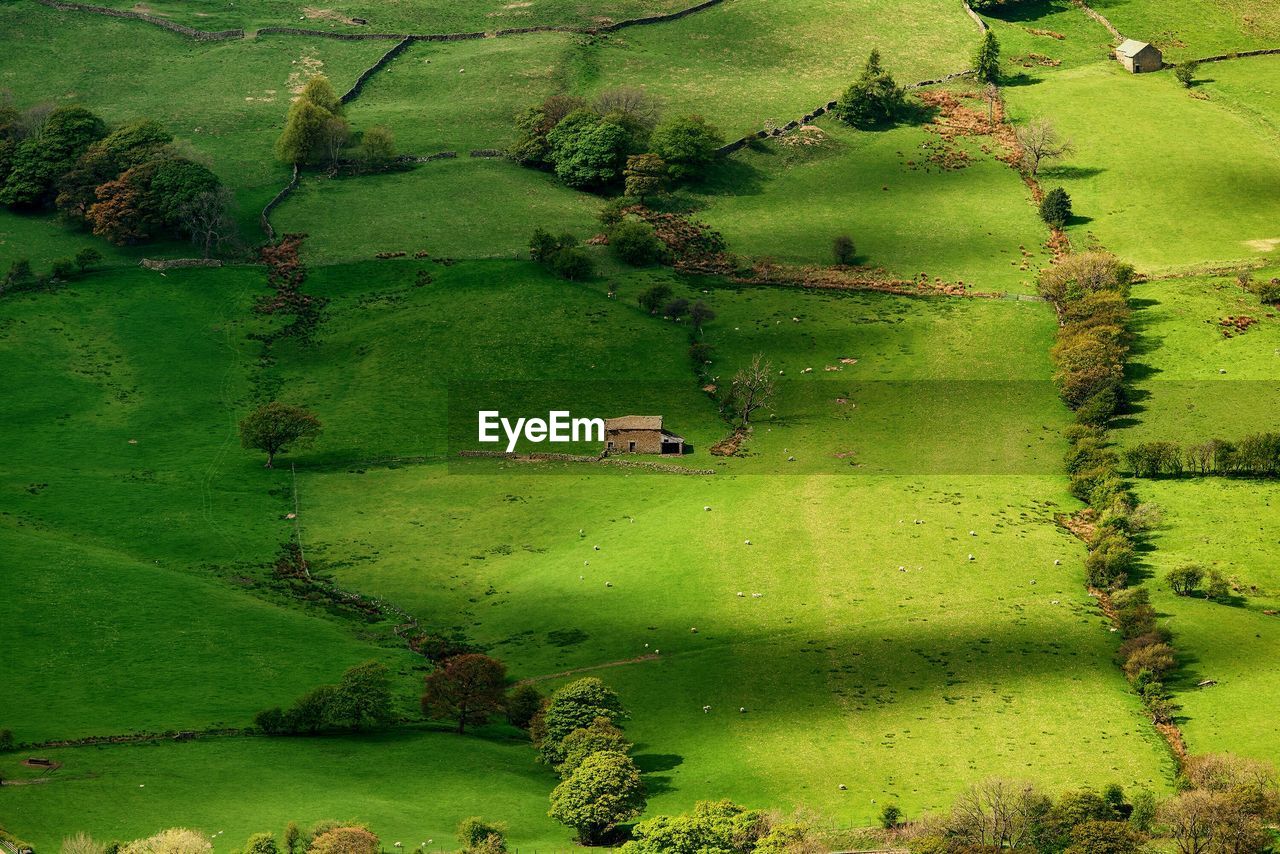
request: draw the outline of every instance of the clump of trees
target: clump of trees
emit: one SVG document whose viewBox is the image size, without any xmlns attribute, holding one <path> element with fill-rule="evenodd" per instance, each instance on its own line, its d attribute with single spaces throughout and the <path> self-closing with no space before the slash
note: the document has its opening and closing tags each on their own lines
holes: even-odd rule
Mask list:
<svg viewBox="0 0 1280 854">
<path fill-rule="evenodd" d="M 267 453 L 267 459 L 263 467 L 271 469 L 276 455 L 287 451 L 289 447 L 311 441 L 321 433 L 321 424 L 317 416 L 303 407 L 273 401 L 256 408 L 238 423 L 242 446 L 247 449 L 255 449 Z"/>
<path fill-rule="evenodd" d="M 461 820 L 457 830 L 457 839 L 461 846 L 461 854 L 503 854 L 507 851 L 506 836 L 507 829 L 505 824 L 489 821 L 477 815 Z"/>
<path fill-rule="evenodd" d="M 530 734 L 541 761 L 555 768 L 563 779 L 550 795 L 550 816 L 574 829 L 583 844 L 596 844 L 605 839 L 619 824 L 640 815 L 646 802 L 646 792 L 639 771 L 629 754 L 632 746 L 622 733 L 621 724 L 628 716 L 617 695 L 598 678 L 586 677 L 567 684 L 552 694 L 530 722 Z"/>
<path fill-rule="evenodd" d="M 818 845 L 809 826 L 804 821 L 783 819 L 773 814 L 744 807 L 726 799 L 715 801 L 699 801 L 691 813 L 673 816 L 660 816 L 637 823 L 632 832 L 633 839 L 620 848 L 622 854 L 704 854 L 708 852 L 724 852 L 728 854 L 783 854 L 787 852 L 812 852 L 826 849 Z"/>
<path fill-rule="evenodd" d="M 556 236 L 541 228 L 537 228 L 530 239 L 530 255 L 533 260 L 553 271 L 556 275 L 571 281 L 580 281 L 590 278 L 594 270 L 594 263 L 590 255 L 580 247 L 576 236 L 566 232 Z"/>
<path fill-rule="evenodd" d="M 657 263 L 666 257 L 666 247 L 658 237 L 654 228 L 651 224 L 635 216 L 628 216 L 623 218 L 610 228 L 607 234 L 611 250 L 622 261 L 637 266 L 647 266 Z"/>
<path fill-rule="evenodd" d="M 55 210 L 67 221 L 83 225 L 114 244 L 135 244 L 150 240 L 189 238 L 207 256 L 237 243 L 232 194 L 208 167 L 180 154 L 169 131 L 149 119 L 136 120 L 112 129 L 96 114 L 80 106 L 36 107 L 21 112 L 8 101 L 0 101 L 0 203 L 19 211 Z M 71 261 L 59 261 L 56 278 L 72 271 Z"/>
<path fill-rule="evenodd" d="M 879 50 L 873 48 L 859 77 L 842 95 L 837 101 L 834 111 L 838 118 L 855 127 L 866 129 L 893 124 L 906 109 L 906 90 L 898 85 L 891 74 L 883 67 Z"/>
<path fill-rule="evenodd" d="M 386 726 L 394 720 L 389 672 L 385 665 L 373 660 L 348 668 L 336 685 L 321 685 L 301 696 L 287 709 L 276 707 L 264 710 L 255 716 L 255 726 L 267 735 L 312 735 L 331 729 L 359 730 Z"/>
<path fill-rule="evenodd" d="M 670 182 L 699 178 L 716 157 L 725 140 L 719 130 L 699 115 L 673 115 L 662 118 L 658 103 L 641 89 L 627 87 L 605 91 L 593 103 L 573 96 L 555 95 L 521 112 L 516 119 L 518 138 L 509 153 L 515 160 L 528 167 L 552 170 L 569 187 L 599 191 L 622 183 L 628 195 L 642 199 L 663 193 Z"/>
<path fill-rule="evenodd" d="M 316 75 L 309 79 L 296 99 L 291 103 L 283 130 L 276 142 L 276 154 L 284 162 L 295 166 L 324 165 L 332 175 L 342 165 L 344 155 L 354 150 L 354 162 L 358 167 L 377 171 L 387 169 L 396 162 L 395 138 L 389 128 L 380 125 L 371 127 L 362 133 L 355 132 L 345 114 L 345 107 L 326 75 Z"/>
<path fill-rule="evenodd" d="M 1280 473 L 1280 433 L 1258 433 L 1245 436 L 1238 440 L 1212 439 L 1205 442 L 1186 445 L 1170 441 L 1154 441 L 1139 444 L 1125 451 L 1124 459 L 1134 476 L 1143 478 L 1216 475 L 1225 476 L 1249 476 L 1272 477 Z"/>
</svg>

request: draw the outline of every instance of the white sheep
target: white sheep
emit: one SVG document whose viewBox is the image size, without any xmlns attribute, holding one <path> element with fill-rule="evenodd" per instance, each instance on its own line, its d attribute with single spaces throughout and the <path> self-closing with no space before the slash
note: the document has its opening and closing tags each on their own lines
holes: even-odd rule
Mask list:
<svg viewBox="0 0 1280 854">
<path fill-rule="evenodd" d="M 709 705 L 704 705 L 702 708 L 704 714 L 709 713 L 711 706 Z"/>
<path fill-rule="evenodd" d="M 969 561 L 973 561 L 975 560 L 975 556 L 971 553 L 969 554 L 968 555 L 968 559 Z"/>
<path fill-rule="evenodd" d="M 744 597 L 744 592 L 740 591 L 738 592 L 737 592 L 736 596 L 740 598 Z"/>
<path fill-rule="evenodd" d="M 711 511 L 711 506 L 707 505 L 705 506 L 704 507 L 704 511 L 708 511 L 707 512 Z"/>
<path fill-rule="evenodd" d="M 611 588 L 613 586 L 611 582 L 606 581 L 605 584 L 605 585 L 607 588 Z"/>
<path fill-rule="evenodd" d="M 751 598 L 762 598 L 763 593 L 753 593 Z"/>
<path fill-rule="evenodd" d="M 752 545 L 750 539 L 746 539 L 745 541 L 744 539 L 744 545 Z"/>
</svg>

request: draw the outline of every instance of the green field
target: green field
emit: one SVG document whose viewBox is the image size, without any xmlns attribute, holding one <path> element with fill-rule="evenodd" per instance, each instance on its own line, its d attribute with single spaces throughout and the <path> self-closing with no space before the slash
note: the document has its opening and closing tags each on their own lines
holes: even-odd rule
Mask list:
<svg viewBox="0 0 1280 854">
<path fill-rule="evenodd" d="M 972 158 L 961 169 L 945 169 L 930 158 L 937 136 L 919 127 L 903 127 L 876 133 L 859 133 L 825 117 L 816 124 L 817 130 L 754 145 L 734 157 L 710 182 L 699 217 L 722 232 L 733 250 L 756 257 L 767 256 L 788 263 L 831 264 L 831 240 L 840 233 L 853 236 L 861 263 L 883 268 L 903 278 L 942 278 L 984 292 L 1032 292 L 1035 271 L 1049 260 L 1041 246 L 1047 234 L 1017 173 L 996 157 L 986 138 L 961 139 L 948 147 Z M 782 205 L 780 199 L 804 199 L 803 205 Z"/>
<path fill-rule="evenodd" d="M 1203 265 L 1266 258 L 1280 208 L 1274 177 L 1280 166 L 1273 135 L 1254 121 L 1211 101 L 1193 99 L 1167 74 L 1129 75 L 1114 62 L 1046 72 L 1037 84 L 1007 90 L 1006 96 L 1016 120 L 1049 117 L 1064 137 L 1073 139 L 1077 152 L 1060 165 L 1045 170 L 1039 179 L 1045 187 L 1061 185 L 1071 194 L 1078 221 L 1067 229 L 1073 241 L 1085 245 L 1096 242 L 1136 264 L 1141 271 L 1164 272 Z M 1159 141 L 1159 156 L 1152 156 L 1144 140 Z M 1101 87 L 1108 92 L 1106 99 L 1087 96 Z"/>
<path fill-rule="evenodd" d="M 1214 438 L 1231 438 L 1274 429 L 1276 408 L 1280 401 L 1280 316 L 1275 307 L 1262 305 L 1256 296 L 1242 291 L 1233 275 L 1150 282 L 1135 288 L 1137 342 L 1131 370 L 1135 408 L 1125 419 L 1118 437 L 1127 444 L 1151 440 L 1199 442 Z M 1244 332 L 1225 336 L 1221 322 L 1225 317 L 1250 317 L 1258 321 Z M 1274 275 L 1275 269 L 1258 270 L 1254 276 L 1262 282 Z"/>
<path fill-rule="evenodd" d="M 1162 582 L 1152 586 L 1159 591 L 1153 600 L 1160 611 L 1166 614 L 1185 662 L 1177 683 L 1176 700 L 1182 707 L 1180 724 L 1192 752 L 1231 751 L 1269 760 L 1280 746 L 1274 726 L 1255 709 L 1272 705 L 1280 698 L 1271 667 L 1277 652 L 1276 616 L 1267 614 L 1280 607 L 1280 577 L 1275 568 L 1280 544 L 1267 520 L 1274 518 L 1279 494 L 1274 483 L 1212 479 L 1186 482 L 1144 481 L 1139 484 L 1139 496 L 1164 508 L 1165 524 L 1152 541 L 1155 548 L 1151 569 L 1156 576 L 1190 562 L 1218 569 L 1242 589 L 1231 605 L 1174 596 Z M 1196 687 L 1204 680 L 1213 680 L 1218 684 Z"/>
<path fill-rule="evenodd" d="M 219 269 L 141 270 L 139 259 L 195 255 L 176 242 L 114 247 L 47 214 L 0 210 L 0 273 L 29 258 L 39 274 L 85 246 L 104 253 L 100 269 L 22 292 L 0 290 L 0 374 L 6 381 L 0 485 L 0 725 L 18 744 L 0 755 L 0 827 L 48 854 L 78 830 L 122 842 L 177 825 L 201 829 L 230 852 L 254 832 L 330 818 L 367 822 L 387 849 L 452 850 L 458 820 L 475 813 L 508 824 L 512 849 L 568 849 L 572 832 L 546 815 L 555 772 L 539 763 L 525 733 L 498 719 L 459 736 L 422 717 L 419 696 L 432 664 L 403 640 L 409 628 L 466 642 L 502 660 L 510 678 L 550 690 L 582 674 L 598 675 L 619 692 L 649 797 L 646 818 L 720 798 L 847 827 L 873 827 L 889 802 L 915 820 L 986 777 L 1035 781 L 1051 792 L 1112 784 L 1171 795 L 1179 765 L 1115 661 L 1120 637 L 1086 589 L 1086 546 L 1063 526 L 1080 509 L 1063 467 L 1071 414 L 1052 383 L 1058 320 L 1050 304 L 1028 297 L 1053 259 L 1032 191 L 995 137 L 956 132 L 917 99 L 953 95 L 974 114 L 987 109 L 979 84 L 967 79 L 912 90 L 910 115 L 891 128 L 854 130 L 830 117 L 728 154 L 662 202 L 724 235 L 723 277 L 624 264 L 599 215 L 617 189 L 587 194 L 486 151 L 513 143 L 515 113 L 555 93 L 590 98 L 614 87 L 642 88 L 667 115 L 701 113 L 731 139 L 794 120 L 841 94 L 876 47 L 900 84 L 941 77 L 973 66 L 979 28 L 953 0 L 729 0 L 675 21 L 594 34 L 564 32 L 411 43 L 345 107 L 356 131 L 385 123 L 403 155 L 457 154 L 368 174 L 311 167 L 271 217 L 276 233 L 303 233 L 304 293 L 323 301 L 313 335 L 279 337 L 289 319 L 257 308 L 269 292 L 258 214 L 290 178 L 273 149 L 295 91 L 320 72 L 342 93 L 395 42 L 254 33 L 281 24 L 338 33 L 486 31 L 543 24 L 585 27 L 681 8 L 677 0 L 287 3 L 281 0 L 104 1 L 205 29 L 246 26 L 247 38 L 204 43 L 144 22 L 0 0 L 0 86 L 17 106 L 84 104 L 112 123 L 152 117 L 234 190 L 243 249 Z M 1137 266 L 1125 407 L 1111 425 L 1115 447 L 1275 431 L 1280 404 L 1280 310 L 1240 287 L 1239 271 L 1262 283 L 1280 275 L 1280 60 L 1270 56 L 1203 65 L 1189 90 L 1170 71 L 1132 76 L 1107 57 L 1112 37 L 1071 0 L 1034 0 L 985 17 L 1002 44 L 1000 96 L 1013 127 L 1048 118 L 1075 150 L 1040 170 L 1039 186 L 1070 191 L 1072 247 L 1106 249 Z M 1181 658 L 1169 681 L 1188 748 L 1274 758 L 1279 582 L 1275 483 L 1258 479 L 1135 480 L 1134 492 L 1163 516 L 1141 543 L 1138 572 Z M 478 456 L 477 411 L 514 416 L 660 414 L 691 450 L 684 457 L 546 461 Z M 1280 16 L 1246 0 L 1095 0 L 1124 34 L 1158 43 L 1172 61 L 1280 43 Z M 378 730 L 297 737 L 254 735 L 253 717 L 372 659 L 390 668 L 395 721 Z M 239 441 L 239 420 L 271 399 L 313 409 L 324 432 L 268 467 Z M 736 372 L 760 356 L 778 394 L 732 456 L 710 453 L 734 428 L 719 405 Z M 833 238 L 848 234 L 867 278 L 966 286 L 970 296 L 910 296 L 830 287 Z M 595 267 L 586 281 L 568 281 L 529 259 L 536 228 L 575 235 Z M 1229 604 L 1171 594 L 1163 575 L 1192 560 L 1223 571 L 1236 587 Z M 658 284 L 715 312 L 702 328 L 640 309 L 638 297 Z M 317 585 L 275 579 L 272 563 L 287 542 L 302 546 Z M 807 288 L 749 276 L 768 261 L 813 275 Z M 522 440 L 516 450 L 598 454 L 596 440 L 555 446 Z M 62 763 L 48 773 L 22 764 L 29 756 Z M 119 736 L 110 747 L 53 743 Z"/>
</svg>

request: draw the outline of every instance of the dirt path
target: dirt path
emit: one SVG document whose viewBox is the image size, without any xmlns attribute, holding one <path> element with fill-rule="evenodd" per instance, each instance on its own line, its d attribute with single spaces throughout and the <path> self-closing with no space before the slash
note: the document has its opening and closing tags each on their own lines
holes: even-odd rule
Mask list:
<svg viewBox="0 0 1280 854">
<path fill-rule="evenodd" d="M 637 657 L 581 667 L 550 674 L 535 676 L 520 680 L 517 684 L 521 685 L 528 684 L 535 684 L 539 682 L 605 669 L 657 660 L 660 656 L 654 653 L 649 653 Z"/>
</svg>

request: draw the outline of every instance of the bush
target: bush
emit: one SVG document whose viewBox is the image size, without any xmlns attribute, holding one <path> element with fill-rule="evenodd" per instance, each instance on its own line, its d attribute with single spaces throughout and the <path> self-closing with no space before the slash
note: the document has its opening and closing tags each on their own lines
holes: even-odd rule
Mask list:
<svg viewBox="0 0 1280 854">
<path fill-rule="evenodd" d="M 880 823 L 882 828 L 887 829 L 894 829 L 901 823 L 903 812 L 896 804 L 889 803 L 881 810 L 880 817 Z"/>
<path fill-rule="evenodd" d="M 856 256 L 856 251 L 855 244 L 851 236 L 845 234 L 834 237 L 832 246 L 834 258 L 838 265 L 847 266 L 854 264 Z"/>
<path fill-rule="evenodd" d="M 1125 673 L 1133 680 L 1142 671 L 1148 672 L 1158 678 L 1162 677 L 1176 667 L 1176 660 L 1174 651 L 1171 646 L 1165 643 L 1158 643 L 1142 647 L 1134 651 L 1124 664 Z"/>
<path fill-rule="evenodd" d="M 581 281 L 590 277 L 594 269 L 594 263 L 589 255 L 584 250 L 577 248 L 563 249 L 555 255 L 550 266 L 553 271 L 561 277 L 571 281 Z"/>
<path fill-rule="evenodd" d="M 714 346 L 703 342 L 697 342 L 690 346 L 688 352 L 690 358 L 697 366 L 702 366 L 712 361 L 714 354 Z"/>
<path fill-rule="evenodd" d="M 30 261 L 26 259 L 18 259 L 12 263 L 3 281 L 4 286 L 1 290 L 20 290 L 34 283 L 35 278 Z"/>
<path fill-rule="evenodd" d="M 1072 217 L 1072 203 L 1069 195 L 1062 187 L 1057 187 L 1046 193 L 1040 205 L 1040 214 L 1044 222 L 1056 228 L 1063 228 Z"/>
<path fill-rule="evenodd" d="M 507 719 L 510 724 L 520 729 L 527 730 L 534 717 L 542 708 L 543 696 L 532 684 L 524 683 L 516 686 L 508 695 L 505 706 Z"/>
<path fill-rule="evenodd" d="M 700 177 L 717 156 L 717 151 L 724 143 L 723 135 L 716 127 L 710 124 L 700 115 L 672 116 L 659 124 L 653 132 L 651 143 L 652 152 L 664 161 L 672 178 L 683 179 Z"/>
<path fill-rule="evenodd" d="M 83 273 L 102 260 L 103 257 L 99 251 L 91 247 L 87 247 L 78 251 L 74 258 L 75 264 Z"/>
<path fill-rule="evenodd" d="M 624 219 L 608 233 L 610 247 L 616 256 L 625 262 L 637 266 L 646 266 L 658 262 L 664 255 L 665 247 L 658 237 L 652 225 L 640 219 Z"/>
<path fill-rule="evenodd" d="M 858 80 L 847 89 L 837 102 L 834 112 L 842 121 L 859 128 L 869 128 L 893 123 L 906 107 L 905 90 L 898 86 L 891 75 L 882 68 L 879 51 L 873 49 Z"/>
<path fill-rule="evenodd" d="M 11 729 L 0 729 L 0 751 L 9 751 L 14 749 L 15 742 L 13 733 Z"/>
<path fill-rule="evenodd" d="M 1174 71 L 1174 75 L 1177 81 L 1185 88 L 1190 88 L 1194 85 L 1196 73 L 1198 69 L 1198 64 L 1194 62 L 1189 62 L 1177 66 Z"/>
<path fill-rule="evenodd" d="M 1170 571 L 1166 576 L 1166 581 L 1175 594 L 1181 596 L 1189 596 L 1198 589 L 1205 574 L 1203 567 L 1195 564 L 1188 564 Z"/>
<path fill-rule="evenodd" d="M 257 730 L 268 735 L 284 734 L 287 730 L 287 722 L 283 710 L 278 706 L 258 712 L 254 718 L 254 725 Z"/>
<path fill-rule="evenodd" d="M 469 817 L 458 823 L 457 838 L 465 854 L 497 854 L 506 850 L 505 836 L 507 828 L 504 824 L 488 821 L 480 817 Z"/>
<path fill-rule="evenodd" d="M 690 307 L 690 300 L 683 298 L 676 298 L 668 302 L 663 306 L 662 311 L 663 317 L 675 320 L 679 320 L 687 314 Z"/>
<path fill-rule="evenodd" d="M 52 264 L 51 275 L 53 279 L 62 280 L 70 279 L 75 274 L 76 270 L 75 264 L 71 259 L 65 258 L 61 258 L 55 260 Z"/>
<path fill-rule="evenodd" d="M 1218 569 L 1212 569 L 1207 573 L 1205 592 L 1207 598 L 1217 601 L 1224 601 L 1229 599 L 1232 593 L 1231 586 L 1227 578 Z"/>
<path fill-rule="evenodd" d="M 650 314 L 654 314 L 666 303 L 673 293 L 672 289 L 668 285 L 660 284 L 651 287 L 642 292 L 637 298 L 640 307 Z"/>
</svg>

